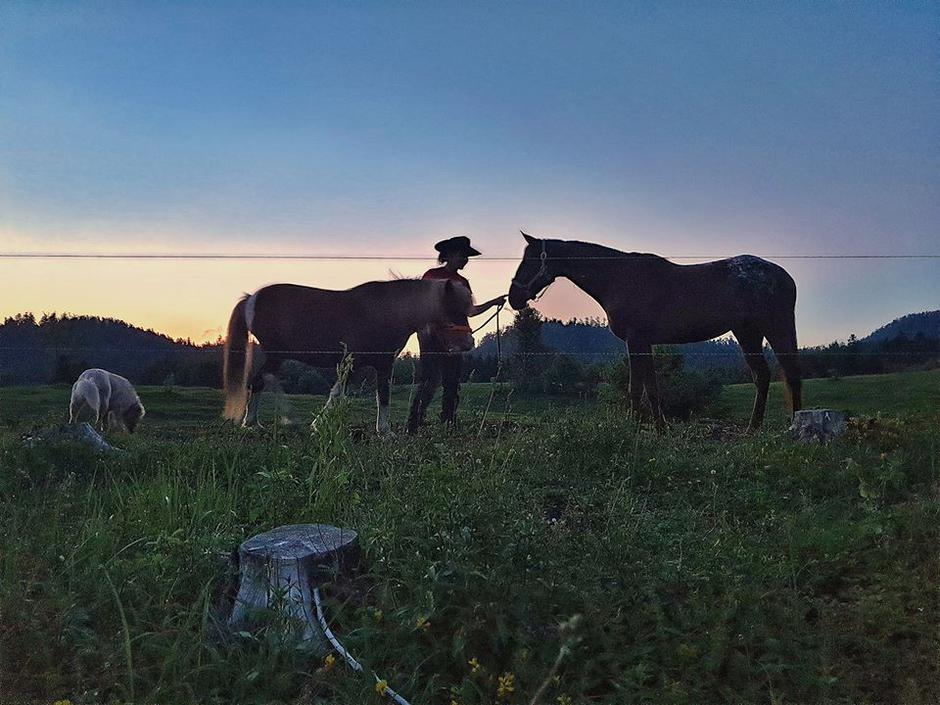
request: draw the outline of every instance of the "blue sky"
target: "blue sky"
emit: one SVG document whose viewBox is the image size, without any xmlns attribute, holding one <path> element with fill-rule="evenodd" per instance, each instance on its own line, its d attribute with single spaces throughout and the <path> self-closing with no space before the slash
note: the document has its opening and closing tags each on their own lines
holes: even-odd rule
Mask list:
<svg viewBox="0 0 940 705">
<path fill-rule="evenodd" d="M 485 254 L 518 256 L 523 245 L 516 231 L 601 242 L 616 247 L 671 255 L 940 253 L 940 5 L 933 3 L 62 3 L 13 1 L 0 8 L 0 249 L 431 254 L 434 240 L 466 233 Z M 25 308 L 116 315 L 175 334 L 211 337 L 240 291 L 289 277 L 299 283 L 342 287 L 395 272 L 418 275 L 430 263 L 333 264 L 128 264 L 118 273 L 108 263 L 0 262 L 0 316 Z M 781 260 L 800 285 L 798 325 L 807 344 L 866 332 L 898 314 L 939 307 L 939 261 Z M 513 264 L 477 260 L 465 272 L 482 298 L 506 291 Z M 539 303 L 545 314 L 566 316 L 597 313 L 583 295 L 562 283 Z M 116 298 L 107 283 L 116 279 L 129 286 Z"/>
</svg>

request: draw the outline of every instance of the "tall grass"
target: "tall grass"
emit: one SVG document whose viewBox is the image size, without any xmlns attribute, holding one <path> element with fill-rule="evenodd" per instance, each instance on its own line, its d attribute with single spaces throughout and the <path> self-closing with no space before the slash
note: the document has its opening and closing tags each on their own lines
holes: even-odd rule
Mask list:
<svg viewBox="0 0 940 705">
<path fill-rule="evenodd" d="M 940 691 L 938 669 L 938 414 L 923 408 L 909 415 L 865 418 L 842 440 L 829 446 L 793 445 L 776 428 L 748 438 L 726 423 L 679 424 L 661 436 L 604 406 L 514 417 L 484 411 L 485 397 L 460 435 L 377 438 L 348 424 L 350 407 L 337 406 L 313 434 L 306 428 L 249 432 L 217 426 L 187 436 L 153 427 L 137 437 L 115 437 L 128 452 L 104 458 L 79 449 L 23 447 L 13 429 L 0 435 L 0 692 L 40 702 L 252 703 L 379 702 L 373 684 L 264 629 L 233 634 L 224 625 L 226 597 L 233 576 L 224 556 L 247 537 L 281 524 L 323 522 L 359 530 L 364 570 L 325 587 L 333 628 L 349 650 L 414 703 L 557 702 L 646 703 L 933 702 Z"/>
</svg>

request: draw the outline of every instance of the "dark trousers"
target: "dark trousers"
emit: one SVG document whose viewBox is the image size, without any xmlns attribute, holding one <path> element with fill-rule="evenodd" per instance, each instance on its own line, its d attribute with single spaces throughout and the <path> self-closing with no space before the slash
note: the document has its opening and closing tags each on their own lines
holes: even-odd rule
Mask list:
<svg viewBox="0 0 940 705">
<path fill-rule="evenodd" d="M 441 419 L 444 424 L 452 427 L 456 425 L 456 411 L 459 400 L 459 389 L 462 357 L 460 353 L 447 353 L 440 342 L 435 336 L 419 335 L 420 357 L 418 368 L 418 385 L 411 405 L 408 422 L 408 433 L 414 433 L 423 424 L 427 408 L 432 400 L 439 384 L 443 385 L 443 393 Z"/>
</svg>

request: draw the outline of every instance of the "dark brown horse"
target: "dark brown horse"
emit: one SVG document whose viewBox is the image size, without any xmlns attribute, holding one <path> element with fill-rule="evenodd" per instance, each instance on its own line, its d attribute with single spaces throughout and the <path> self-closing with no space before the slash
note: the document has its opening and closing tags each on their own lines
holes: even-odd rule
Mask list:
<svg viewBox="0 0 940 705">
<path fill-rule="evenodd" d="M 275 375 L 282 362 L 290 358 L 317 368 L 336 366 L 347 353 L 351 354 L 354 368 L 371 367 L 376 370 L 377 432 L 389 431 L 388 411 L 393 361 L 412 334 L 428 326 L 451 330 L 446 339 L 452 351 L 469 350 L 473 344 L 466 316 L 472 304 L 470 290 L 450 280 L 402 280 L 366 283 L 348 290 L 337 291 L 287 284 L 278 284 L 265 287 L 239 301 L 231 314 L 224 354 L 225 417 L 246 426 L 256 424 L 260 393 L 265 375 Z M 265 356 L 263 364 L 251 375 L 252 366 L 249 333 L 253 334 Z M 344 391 L 342 378 L 337 380 L 327 400 L 327 406 Z"/>
<path fill-rule="evenodd" d="M 763 421 L 771 373 L 763 354 L 763 339 L 767 339 L 782 366 L 792 412 L 801 409 L 801 383 L 794 315 L 796 285 L 785 269 L 758 257 L 746 255 L 699 264 L 678 265 L 656 255 L 625 252 L 586 242 L 536 239 L 523 233 L 527 246 L 510 288 L 509 303 L 517 311 L 558 277 L 566 277 L 604 307 L 611 332 L 626 342 L 631 366 L 630 397 L 634 411 L 640 410 L 644 388 L 657 421 L 662 418 L 652 356 L 652 345 L 698 342 L 732 332 L 739 342 L 757 388 L 749 429 L 757 429 Z"/>
</svg>

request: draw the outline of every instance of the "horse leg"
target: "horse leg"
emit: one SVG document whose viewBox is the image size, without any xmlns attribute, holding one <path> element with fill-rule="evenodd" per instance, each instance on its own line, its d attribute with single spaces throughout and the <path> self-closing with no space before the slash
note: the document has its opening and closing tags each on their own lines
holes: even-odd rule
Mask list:
<svg viewBox="0 0 940 705">
<path fill-rule="evenodd" d="M 628 342 L 630 359 L 630 406 L 637 418 L 642 418 L 648 415 L 656 423 L 656 427 L 661 429 L 664 421 L 663 412 L 659 402 L 659 387 L 656 382 L 656 370 L 653 364 L 653 347 L 647 342 L 635 339 Z M 648 407 L 643 405 L 643 393 L 645 389 Z"/>
<path fill-rule="evenodd" d="M 782 368 L 790 407 L 791 414 L 802 409 L 802 396 L 801 391 L 802 383 L 795 327 L 792 314 L 784 324 L 768 331 L 766 336 Z"/>
<path fill-rule="evenodd" d="M 642 413 L 642 400 L 644 387 L 641 375 L 640 355 L 632 356 L 628 349 L 627 360 L 630 371 L 629 390 L 631 411 L 635 418 L 639 418 Z"/>
<path fill-rule="evenodd" d="M 377 409 L 376 432 L 380 434 L 387 433 L 391 430 L 389 415 L 390 393 L 391 375 L 392 369 L 389 365 L 387 368 L 383 367 L 376 367 L 376 397 Z"/>
<path fill-rule="evenodd" d="M 408 433 L 416 433 L 419 426 L 423 424 L 427 408 L 435 393 L 440 380 L 440 356 L 434 351 L 427 350 L 421 356 L 419 362 L 419 382 L 409 413 L 407 428 Z"/>
<path fill-rule="evenodd" d="M 261 366 L 251 377 L 247 386 L 248 402 L 242 424 L 242 428 L 255 427 L 263 428 L 258 421 L 258 416 L 262 395 L 266 385 L 265 380 L 266 374 L 275 377 L 282 360 L 272 355 L 268 355 Z"/>
<path fill-rule="evenodd" d="M 752 377 L 757 389 L 748 429 L 749 433 L 759 429 L 763 422 L 768 394 L 770 378 L 770 372 L 768 364 L 763 354 L 763 334 L 754 327 L 741 327 L 731 330 L 742 349 L 746 363 L 751 371 Z"/>
<path fill-rule="evenodd" d="M 456 424 L 456 412 L 459 401 L 459 395 L 461 364 L 461 356 L 457 354 L 442 356 L 441 369 L 443 392 L 441 418 L 443 424 L 447 427 L 454 428 Z"/>
<path fill-rule="evenodd" d="M 659 429 L 663 426 L 664 418 L 661 407 L 651 345 L 648 343 L 634 340 L 630 345 L 631 381 L 631 402 L 641 414 L 643 410 L 642 403 L 642 393 L 645 388 L 650 414 Z"/>
</svg>

